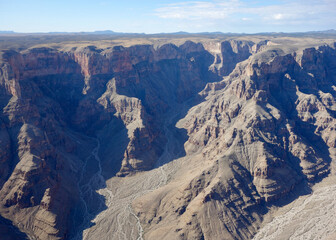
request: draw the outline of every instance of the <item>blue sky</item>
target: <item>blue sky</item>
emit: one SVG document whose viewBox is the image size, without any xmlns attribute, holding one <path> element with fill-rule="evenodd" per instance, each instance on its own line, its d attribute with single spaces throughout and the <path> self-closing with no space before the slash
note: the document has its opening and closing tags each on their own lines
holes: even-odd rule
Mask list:
<svg viewBox="0 0 336 240">
<path fill-rule="evenodd" d="M 193 32 L 212 32 L 216 31 L 244 33 L 267 32 L 285 32 L 336 29 L 336 0 L 278 0 L 274 1 L 258 0 L 198 0 L 194 1 L 182 0 L 129 0 L 10 0 L 0 0 L 0 30 L 12 30 L 18 32 L 41 32 L 62 31 L 71 32 L 103 30 L 111 30 L 121 32 L 155 33 L 184 31 Z"/>
</svg>

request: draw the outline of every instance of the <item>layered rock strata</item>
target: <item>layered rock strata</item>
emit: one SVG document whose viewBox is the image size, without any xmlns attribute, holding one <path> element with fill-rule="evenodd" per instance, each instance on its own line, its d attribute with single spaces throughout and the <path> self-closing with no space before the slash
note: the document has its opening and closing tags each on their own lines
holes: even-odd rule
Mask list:
<svg viewBox="0 0 336 240">
<path fill-rule="evenodd" d="M 170 183 L 155 191 L 136 200 L 133 205 L 143 223 L 143 228 L 147 230 L 144 235 L 145 239 L 155 239 L 162 235 L 166 239 L 250 239 L 256 232 L 262 215 L 273 202 L 285 197 L 298 185 L 303 186 L 327 176 L 331 170 L 331 163 L 335 161 L 335 110 L 336 57 L 335 44 L 284 52 L 281 47 L 266 49 L 254 54 L 245 61 L 239 63 L 230 75 L 217 83 L 209 83 L 200 94 L 206 98 L 203 102 L 190 109 L 187 115 L 177 123 L 177 127 L 187 129 L 189 138 L 184 145 L 187 155 L 185 159 L 175 161 L 186 161 L 188 166 L 176 172 Z"/>
<path fill-rule="evenodd" d="M 188 107 L 198 102 L 175 126 L 186 130 L 188 138 L 184 145 L 185 157 L 175 161 L 185 161 L 181 168 L 172 173 L 168 184 L 136 199 L 132 205 L 144 229 L 146 239 L 157 239 L 159 235 L 171 239 L 212 239 L 233 238 L 248 239 L 254 234 L 266 206 L 292 191 L 297 184 L 316 181 L 330 172 L 331 164 L 335 157 L 336 125 L 335 115 L 336 57 L 335 44 L 286 48 L 278 43 L 266 40 L 256 41 L 235 40 L 223 41 L 206 40 L 198 43 L 187 41 L 179 46 L 170 43 L 159 46 L 145 45 L 99 47 L 92 45 L 79 45 L 69 49 L 34 47 L 21 51 L 3 50 L 1 54 L 0 77 L 0 198 L 0 213 L 22 231 L 37 239 L 67 239 L 77 224 L 76 205 L 81 204 L 87 216 L 93 216 L 105 206 L 94 207 L 95 196 L 85 197 L 84 191 L 87 186 L 93 193 L 104 187 L 104 183 L 84 182 L 96 173 L 100 182 L 115 176 L 121 177 L 152 169 L 160 158 L 168 144 L 166 114 L 181 105 Z"/>
</svg>

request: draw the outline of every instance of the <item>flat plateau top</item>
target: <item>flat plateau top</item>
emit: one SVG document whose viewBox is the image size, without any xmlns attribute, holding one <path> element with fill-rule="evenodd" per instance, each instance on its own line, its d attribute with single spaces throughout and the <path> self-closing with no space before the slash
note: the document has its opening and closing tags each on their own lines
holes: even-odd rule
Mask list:
<svg viewBox="0 0 336 240">
<path fill-rule="evenodd" d="M 98 48 L 104 49 L 111 47 L 120 45 L 126 47 L 145 44 L 154 45 L 154 47 L 158 47 L 168 43 L 172 43 L 179 46 L 188 40 L 195 42 L 207 43 L 208 42 L 219 42 L 227 40 L 239 40 L 252 41 L 256 43 L 263 40 L 270 40 L 275 44 L 284 46 L 287 45 L 296 45 L 298 48 L 325 44 L 329 44 L 336 41 L 336 34 L 318 34 L 298 33 L 296 34 L 262 34 L 258 35 L 228 34 L 166 34 L 146 35 L 142 34 L 116 35 L 92 35 L 70 34 L 24 34 L 0 35 L 0 50 L 7 49 L 12 49 L 18 51 L 34 47 L 49 47 L 61 50 L 69 50 L 74 47 L 83 47 L 95 45 Z"/>
</svg>

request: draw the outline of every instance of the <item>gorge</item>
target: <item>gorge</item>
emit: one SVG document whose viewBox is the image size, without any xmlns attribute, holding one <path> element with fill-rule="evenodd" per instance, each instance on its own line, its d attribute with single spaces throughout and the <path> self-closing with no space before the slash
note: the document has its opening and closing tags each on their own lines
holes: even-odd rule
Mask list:
<svg viewBox="0 0 336 240">
<path fill-rule="evenodd" d="M 336 38 L 256 35 L 252 36 L 227 36 L 147 37 L 51 42 L 18 47 L 2 47 L 0 55 L 0 204 L 0 229 L 14 228 L 20 240 L 24 234 L 28 239 L 231 239 L 269 239 L 267 234 L 272 234 L 272 220 L 282 219 L 276 213 L 286 205 L 293 204 L 304 196 L 312 196 L 308 202 L 315 201 L 314 187 L 324 183 L 334 194 L 336 182 L 331 180 L 335 174 L 336 148 Z M 332 226 L 321 226 L 331 229 L 324 237 L 336 236 Z M 293 231 L 292 236 L 306 236 Z M 325 192 L 321 191 L 321 196 L 329 197 Z"/>
</svg>

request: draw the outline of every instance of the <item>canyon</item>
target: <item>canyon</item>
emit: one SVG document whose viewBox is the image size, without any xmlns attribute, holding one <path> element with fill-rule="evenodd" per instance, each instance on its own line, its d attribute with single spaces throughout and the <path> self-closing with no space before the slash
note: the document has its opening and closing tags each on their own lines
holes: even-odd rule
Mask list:
<svg viewBox="0 0 336 240">
<path fill-rule="evenodd" d="M 11 239 L 169 239 L 283 239 L 320 236 L 331 239 L 336 233 L 331 209 L 335 208 L 336 114 L 336 38 L 261 35 L 241 36 L 195 36 L 179 37 L 160 36 L 71 41 L 35 43 L 29 46 L 2 46 L 0 56 L 0 234 Z M 324 219 L 316 228 L 308 219 Z M 293 227 L 298 221 L 297 216 L 302 216 L 302 225 Z"/>
</svg>

